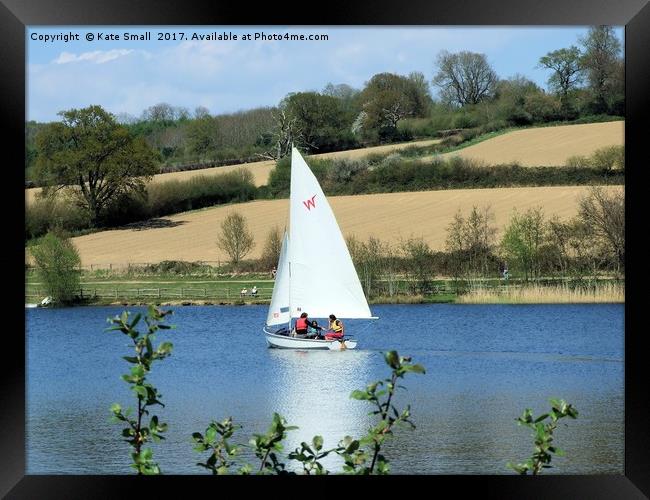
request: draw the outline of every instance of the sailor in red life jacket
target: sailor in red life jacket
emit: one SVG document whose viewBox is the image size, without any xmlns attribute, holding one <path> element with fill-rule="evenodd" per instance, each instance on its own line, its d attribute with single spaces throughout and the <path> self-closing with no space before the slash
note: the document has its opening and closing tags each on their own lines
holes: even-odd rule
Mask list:
<svg viewBox="0 0 650 500">
<path fill-rule="evenodd" d="M 308 332 L 308 328 L 309 324 L 308 315 L 306 312 L 303 312 L 300 317 L 296 321 L 295 328 L 296 336 L 302 337 L 306 337 Z"/>
<path fill-rule="evenodd" d="M 325 336 L 325 340 L 340 339 L 344 336 L 344 330 L 343 323 L 332 314 L 329 317 L 329 330 Z"/>
</svg>

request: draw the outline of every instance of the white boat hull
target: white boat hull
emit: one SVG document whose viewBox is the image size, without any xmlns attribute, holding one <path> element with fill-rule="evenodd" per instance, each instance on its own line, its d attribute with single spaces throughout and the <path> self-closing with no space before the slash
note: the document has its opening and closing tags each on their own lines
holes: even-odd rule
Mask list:
<svg viewBox="0 0 650 500">
<path fill-rule="evenodd" d="M 296 349 L 305 350 L 341 350 L 354 349 L 357 344 L 357 340 L 345 339 L 342 342 L 338 340 L 323 340 L 309 339 L 276 334 L 264 328 L 264 331 L 267 343 L 271 348 Z"/>
</svg>

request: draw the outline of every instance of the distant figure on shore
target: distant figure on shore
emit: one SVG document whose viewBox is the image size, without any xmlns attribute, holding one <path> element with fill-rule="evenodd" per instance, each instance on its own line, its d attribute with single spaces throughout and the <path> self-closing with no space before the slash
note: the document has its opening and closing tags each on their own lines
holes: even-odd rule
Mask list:
<svg viewBox="0 0 650 500">
<path fill-rule="evenodd" d="M 240 292 L 240 297 L 242 297 L 246 296 L 248 292 L 247 288 L 244 287 Z"/>
<path fill-rule="evenodd" d="M 271 274 L 270 272 L 272 278 L 275 279 L 277 271 L 275 267 L 271 270 Z"/>
<path fill-rule="evenodd" d="M 509 277 L 508 265 L 505 262 L 502 273 L 504 281 L 508 281 Z"/>
<path fill-rule="evenodd" d="M 255 287 L 254 285 L 251 291 L 251 295 L 254 297 L 256 297 L 258 292 L 256 285 Z"/>
</svg>

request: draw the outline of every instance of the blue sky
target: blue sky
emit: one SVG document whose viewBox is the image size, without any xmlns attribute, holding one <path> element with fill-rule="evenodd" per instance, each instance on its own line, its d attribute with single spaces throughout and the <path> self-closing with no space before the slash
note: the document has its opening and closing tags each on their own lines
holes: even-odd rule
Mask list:
<svg viewBox="0 0 650 500">
<path fill-rule="evenodd" d="M 57 111 L 97 104 L 117 115 L 123 113 L 139 116 L 146 107 L 162 102 L 192 110 L 203 105 L 213 114 L 229 113 L 261 106 L 274 106 L 289 92 L 323 89 L 327 83 L 347 84 L 360 89 L 375 73 L 390 72 L 406 75 L 413 71 L 422 72 L 430 82 L 434 74 L 436 56 L 442 50 L 453 52 L 464 50 L 483 53 L 501 78 L 522 74 L 545 88 L 549 72 L 536 67 L 540 57 L 551 51 L 578 43 L 578 38 L 588 31 L 587 27 L 286 27 L 164 27 L 32 26 L 27 28 L 27 120 L 58 121 Z M 244 40 L 242 35 L 255 33 L 274 34 L 327 34 L 328 41 L 259 40 Z M 190 40 L 192 34 L 235 33 L 238 40 Z M 125 31 L 131 34 L 151 33 L 151 41 L 123 40 Z M 79 40 L 43 40 L 44 35 L 64 35 L 77 33 Z M 97 40 L 98 33 L 119 35 L 119 40 Z M 176 34 L 177 40 L 159 41 L 157 33 Z M 624 30 L 621 26 L 615 30 L 622 43 Z M 85 40 L 88 33 L 96 38 L 92 41 Z"/>
</svg>

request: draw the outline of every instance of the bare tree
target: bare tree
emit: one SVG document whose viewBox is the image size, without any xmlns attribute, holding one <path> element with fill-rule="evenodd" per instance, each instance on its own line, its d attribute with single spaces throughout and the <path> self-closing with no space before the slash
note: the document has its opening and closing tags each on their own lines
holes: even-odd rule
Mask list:
<svg viewBox="0 0 650 500">
<path fill-rule="evenodd" d="M 272 134 L 273 140 L 273 149 L 257 155 L 263 158 L 273 160 L 279 160 L 290 153 L 292 145 L 298 146 L 303 144 L 302 133 L 298 124 L 297 118 L 289 116 L 285 109 L 278 109 L 273 112 L 273 117 L 275 122 L 275 126 Z"/>
<path fill-rule="evenodd" d="M 447 251 L 452 254 L 452 261 L 454 273 L 457 277 L 463 272 L 486 275 L 488 274 L 490 261 L 493 251 L 496 228 L 493 224 L 495 215 L 491 212 L 491 206 L 486 206 L 480 210 L 475 205 L 466 219 L 459 210 L 448 227 L 448 231 L 446 243 Z"/>
<path fill-rule="evenodd" d="M 463 106 L 467 104 L 476 104 L 493 94 L 498 78 L 496 72 L 490 67 L 484 54 L 463 51 L 453 54 L 442 50 L 438 55 L 437 62 L 438 71 L 433 79 L 433 84 L 441 88 L 441 96 L 445 101 Z"/>
<path fill-rule="evenodd" d="M 278 265 L 278 263 L 282 246 L 282 234 L 278 226 L 274 226 L 268 231 L 260 261 L 261 265 L 266 269 L 270 269 Z"/>
<path fill-rule="evenodd" d="M 579 215 L 582 221 L 587 225 L 594 235 L 607 245 L 618 266 L 619 271 L 624 269 L 625 261 L 625 207 L 623 191 L 616 191 L 609 195 L 600 187 L 593 187 L 587 196 L 580 199 L 579 204 Z"/>
<path fill-rule="evenodd" d="M 254 238 L 247 225 L 246 218 L 237 212 L 233 212 L 228 215 L 221 224 L 221 231 L 218 237 L 217 242 L 218 247 L 226 252 L 235 266 L 255 247 Z"/>
</svg>

